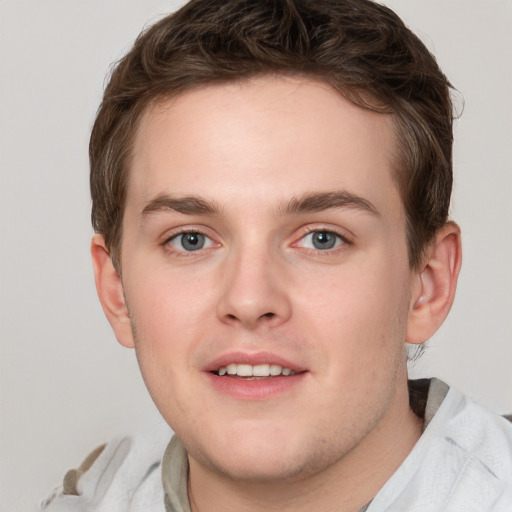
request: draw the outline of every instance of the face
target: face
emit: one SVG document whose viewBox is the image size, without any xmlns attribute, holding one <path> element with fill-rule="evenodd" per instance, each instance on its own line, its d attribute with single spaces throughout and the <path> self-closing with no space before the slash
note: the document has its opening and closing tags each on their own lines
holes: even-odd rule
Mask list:
<svg viewBox="0 0 512 512">
<path fill-rule="evenodd" d="M 270 479 L 302 477 L 317 472 L 346 456 L 354 448 L 393 422 L 406 376 L 404 349 L 413 278 L 408 261 L 403 207 L 393 176 L 394 131 L 391 118 L 357 108 L 324 83 L 302 79 L 264 77 L 240 83 L 213 85 L 190 91 L 146 111 L 136 137 L 123 226 L 122 286 L 132 326 L 135 349 L 145 382 L 159 410 L 181 439 L 195 464 L 238 478 Z"/>
</svg>

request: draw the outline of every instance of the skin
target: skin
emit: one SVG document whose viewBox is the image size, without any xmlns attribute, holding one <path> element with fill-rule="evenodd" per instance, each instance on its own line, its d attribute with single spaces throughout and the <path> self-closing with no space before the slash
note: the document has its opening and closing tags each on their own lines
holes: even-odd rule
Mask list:
<svg viewBox="0 0 512 512">
<path fill-rule="evenodd" d="M 121 344 L 135 348 L 142 375 L 156 405 L 188 450 L 190 465 L 189 495 L 193 511 L 310 510 L 356 510 L 371 500 L 411 450 L 421 433 L 421 421 L 409 410 L 404 342 L 421 343 L 433 334 L 450 310 L 460 263 L 460 235 L 456 224 L 446 224 L 427 251 L 424 264 L 417 271 L 409 268 L 403 206 L 393 177 L 395 137 L 392 117 L 373 113 L 354 106 L 325 84 L 314 80 L 261 76 L 250 81 L 208 86 L 186 92 L 149 108 L 143 116 L 135 141 L 123 224 L 122 277 L 114 270 L 101 235 L 96 235 L 91 246 L 100 301 Z M 266 358 L 283 357 L 302 373 L 282 389 L 231 395 L 214 384 L 208 370 L 215 359 L 234 352 L 250 357 L 265 352 Z M 187 252 L 181 234 L 191 232 L 205 235 L 203 249 Z M 332 233 L 335 241 L 333 248 L 315 247 L 311 233 Z M 303 198 L 322 194 L 323 205 L 312 212 Z"/>
</svg>

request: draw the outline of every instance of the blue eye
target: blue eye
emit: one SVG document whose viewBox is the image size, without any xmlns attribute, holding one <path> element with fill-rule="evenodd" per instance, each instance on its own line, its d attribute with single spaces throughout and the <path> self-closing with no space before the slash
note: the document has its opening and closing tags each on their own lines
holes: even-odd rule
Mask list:
<svg viewBox="0 0 512 512">
<path fill-rule="evenodd" d="M 171 238 L 169 242 L 172 247 L 178 250 L 182 251 L 191 252 L 200 250 L 206 248 L 210 247 L 212 243 L 211 239 L 205 235 L 197 232 L 183 232 L 185 233 L 180 233 Z"/>
<path fill-rule="evenodd" d="M 319 231 L 313 231 L 304 236 L 302 240 L 302 246 L 308 248 L 318 250 L 327 250 L 332 249 L 339 246 L 344 242 L 341 236 L 329 231 L 317 230 Z"/>
</svg>

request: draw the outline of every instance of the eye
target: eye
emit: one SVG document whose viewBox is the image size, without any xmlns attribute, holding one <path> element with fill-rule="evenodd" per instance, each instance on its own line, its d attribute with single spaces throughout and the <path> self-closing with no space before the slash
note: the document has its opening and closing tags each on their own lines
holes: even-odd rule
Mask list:
<svg viewBox="0 0 512 512">
<path fill-rule="evenodd" d="M 341 236 L 331 231 L 321 230 L 313 231 L 305 235 L 299 242 L 300 246 L 310 249 L 319 250 L 329 250 L 337 247 L 343 244 L 345 241 Z"/>
<path fill-rule="evenodd" d="M 170 238 L 168 242 L 172 247 L 178 251 L 182 251 L 191 252 L 211 247 L 213 245 L 213 241 L 207 236 L 201 233 L 197 232 L 182 232 Z"/>
</svg>

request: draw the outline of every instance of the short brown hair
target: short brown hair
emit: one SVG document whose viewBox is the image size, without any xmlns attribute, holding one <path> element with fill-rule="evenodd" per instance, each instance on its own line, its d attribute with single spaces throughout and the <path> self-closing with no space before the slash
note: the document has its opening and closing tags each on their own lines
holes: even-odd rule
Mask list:
<svg viewBox="0 0 512 512">
<path fill-rule="evenodd" d="M 453 116 L 449 82 L 424 44 L 410 31 L 392 10 L 368 0 L 192 0 L 175 13 L 164 18 L 142 33 L 126 55 L 116 66 L 110 78 L 91 134 L 90 147 L 92 222 L 96 232 L 103 234 L 115 266 L 120 269 L 120 249 L 128 173 L 134 137 L 142 113 L 149 104 L 204 84 L 248 78 L 257 75 L 272 73 L 308 76 L 325 81 L 347 98 L 361 107 L 394 115 L 399 152 L 396 176 L 407 219 L 407 235 L 410 265 L 415 269 L 421 261 L 424 248 L 447 220 L 452 184 L 452 126 Z"/>
</svg>

